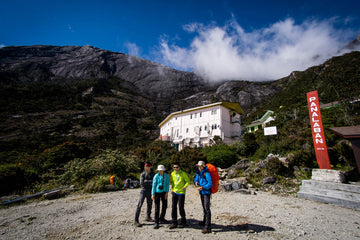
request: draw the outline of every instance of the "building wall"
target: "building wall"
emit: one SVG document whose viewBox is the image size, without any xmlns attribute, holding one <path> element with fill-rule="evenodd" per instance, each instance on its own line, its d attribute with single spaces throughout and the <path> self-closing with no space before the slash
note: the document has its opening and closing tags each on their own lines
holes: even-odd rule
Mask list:
<svg viewBox="0 0 360 240">
<path fill-rule="evenodd" d="M 240 123 L 231 123 L 232 119 L 239 119 L 241 115 L 231 112 L 234 116 L 229 115 L 230 110 L 221 105 L 220 105 L 210 107 L 196 110 L 190 112 L 180 113 L 173 116 L 164 124 L 160 127 L 160 133 L 163 140 L 168 140 L 174 142 L 175 144 L 179 144 L 179 151 L 185 146 L 198 147 L 207 145 L 210 139 L 216 136 L 220 136 L 225 143 L 232 143 L 235 139 L 231 136 L 240 135 Z M 200 142 L 195 142 L 196 138 L 200 139 Z M 182 139 L 178 139 L 181 135 Z"/>
</svg>

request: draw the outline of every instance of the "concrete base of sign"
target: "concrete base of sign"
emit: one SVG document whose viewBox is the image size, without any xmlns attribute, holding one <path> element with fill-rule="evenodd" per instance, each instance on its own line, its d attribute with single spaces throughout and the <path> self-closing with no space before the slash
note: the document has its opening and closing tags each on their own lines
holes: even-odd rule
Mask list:
<svg viewBox="0 0 360 240">
<path fill-rule="evenodd" d="M 312 178 L 310 179 L 315 180 L 328 182 L 345 183 L 345 177 L 343 172 L 337 170 L 321 169 L 313 169 L 312 172 Z"/>
<path fill-rule="evenodd" d="M 311 180 L 303 180 L 301 185 L 300 190 L 297 194 L 299 198 L 309 199 L 310 200 L 333 204 L 349 208 L 360 210 L 360 183 L 351 183 L 347 184 L 343 183 L 345 179 L 343 175 L 340 171 L 328 170 L 320 169 L 316 169 L 313 173 Z"/>
</svg>

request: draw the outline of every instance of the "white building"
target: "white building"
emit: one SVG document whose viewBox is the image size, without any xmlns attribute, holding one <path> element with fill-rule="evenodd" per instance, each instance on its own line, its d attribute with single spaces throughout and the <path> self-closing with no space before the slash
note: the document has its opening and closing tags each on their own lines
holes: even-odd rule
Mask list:
<svg viewBox="0 0 360 240">
<path fill-rule="evenodd" d="M 261 118 L 254 121 L 250 124 L 246 126 L 246 131 L 249 132 L 254 132 L 260 129 L 264 129 L 268 123 L 275 120 L 274 116 L 274 112 L 270 110 L 267 110 L 267 111 Z"/>
<path fill-rule="evenodd" d="M 160 139 L 164 141 L 171 141 L 179 151 L 186 146 L 195 147 L 202 147 L 208 145 L 211 139 L 215 136 L 221 137 L 222 141 L 228 144 L 240 139 L 241 135 L 241 116 L 244 112 L 238 103 L 220 102 L 211 104 L 176 112 L 172 113 L 159 124 L 160 130 Z"/>
</svg>

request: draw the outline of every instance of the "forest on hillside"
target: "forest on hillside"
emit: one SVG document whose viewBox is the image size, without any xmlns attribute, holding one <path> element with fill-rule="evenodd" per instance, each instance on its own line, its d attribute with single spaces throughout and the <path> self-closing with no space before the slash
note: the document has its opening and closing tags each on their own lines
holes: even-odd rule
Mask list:
<svg viewBox="0 0 360 240">
<path fill-rule="evenodd" d="M 170 112 L 156 111 L 156 104 L 171 104 L 166 102 L 154 103 L 149 99 L 122 87 L 115 79 L 98 79 L 79 81 L 75 84 L 42 83 L 38 82 L 27 84 L 4 84 L 0 86 L 1 115 L 0 194 L 29 193 L 74 184 L 87 191 L 104 191 L 111 175 L 116 175 L 122 182 L 126 177 L 138 178 L 144 162 L 148 161 L 154 164 L 163 164 L 169 169 L 172 162 L 180 162 L 189 173 L 194 173 L 194 163 L 202 159 L 222 168 L 227 168 L 244 159 L 250 162 L 249 166 L 258 166 L 270 153 L 285 157 L 290 161 L 285 166 L 279 159 L 267 164 L 267 168 L 256 172 L 243 169 L 236 170 L 234 176 L 244 176 L 256 186 L 260 186 L 262 177 L 276 175 L 284 185 L 289 184 L 289 178 L 300 179 L 309 177 L 307 169 L 317 167 L 313 146 L 306 99 L 306 93 L 317 89 L 321 103 L 339 101 L 339 105 L 321 110 L 331 164 L 334 169 L 340 169 L 348 173 L 349 179 L 358 179 L 354 157 L 350 143 L 326 129 L 334 127 L 360 125 L 360 102 L 355 100 L 360 99 L 360 52 L 354 52 L 340 57 L 333 58 L 321 65 L 313 67 L 303 72 L 294 72 L 288 77 L 277 81 L 283 89 L 269 100 L 255 107 L 243 119 L 243 127 L 264 114 L 268 110 L 274 111 L 277 120 L 271 122 L 271 126 L 277 126 L 278 134 L 274 136 L 265 136 L 261 130 L 253 134 L 244 134 L 242 141 L 229 145 L 222 144 L 221 139 L 215 138 L 212 146 L 204 148 L 186 149 L 178 153 L 169 143 L 155 140 L 159 131 L 157 125 Z"/>
</svg>

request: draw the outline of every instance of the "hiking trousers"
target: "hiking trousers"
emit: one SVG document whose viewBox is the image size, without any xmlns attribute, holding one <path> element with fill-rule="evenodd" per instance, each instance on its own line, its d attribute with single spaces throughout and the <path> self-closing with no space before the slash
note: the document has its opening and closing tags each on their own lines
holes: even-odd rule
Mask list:
<svg viewBox="0 0 360 240">
<path fill-rule="evenodd" d="M 173 193 L 172 196 L 172 221 L 174 225 L 177 225 L 177 205 L 179 205 L 179 211 L 181 218 L 181 224 L 184 225 L 186 224 L 186 216 L 184 208 L 185 198 L 185 194 L 179 194 Z"/>
<path fill-rule="evenodd" d="M 155 200 L 154 198 L 155 204 L 155 223 L 159 223 L 159 220 L 162 219 L 162 220 L 165 219 L 166 212 L 167 206 L 167 200 L 165 198 L 165 192 L 160 192 L 162 193 L 155 193 Z M 161 215 L 160 212 L 160 201 L 161 199 L 161 204 L 162 206 L 161 211 Z"/>
<path fill-rule="evenodd" d="M 151 191 L 141 190 L 140 195 L 139 201 L 137 207 L 135 215 L 135 221 L 139 222 L 139 218 L 142 206 L 145 199 L 146 197 L 147 207 L 147 216 L 150 217 L 151 213 L 152 206 Z"/>
<path fill-rule="evenodd" d="M 200 194 L 202 204 L 203 208 L 203 212 L 204 216 L 203 216 L 205 227 L 205 228 L 210 229 L 211 229 L 211 215 L 210 204 L 210 200 L 211 194 Z"/>
</svg>

